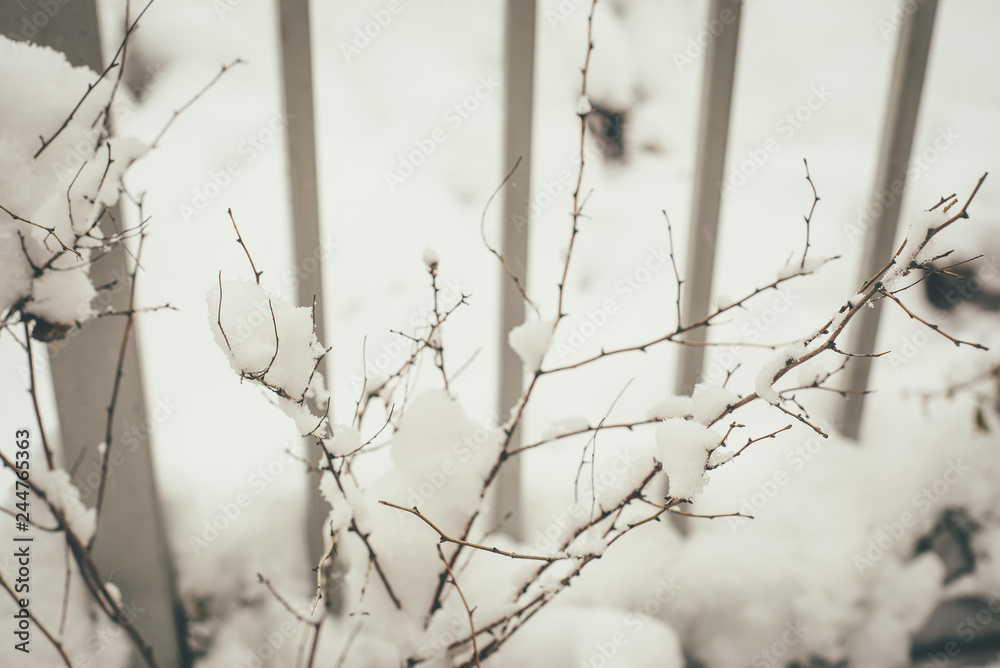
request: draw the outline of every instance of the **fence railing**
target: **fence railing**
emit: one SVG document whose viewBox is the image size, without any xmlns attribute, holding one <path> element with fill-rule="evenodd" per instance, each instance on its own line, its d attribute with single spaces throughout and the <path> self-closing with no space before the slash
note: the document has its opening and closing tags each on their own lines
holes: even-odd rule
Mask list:
<svg viewBox="0 0 1000 668">
<path fill-rule="evenodd" d="M 147 435 L 139 448 L 109 480 L 100 534 L 93 555 L 105 572 L 112 572 L 124 596 L 140 601 L 147 614 L 135 621 L 164 668 L 189 665 L 176 612 L 180 609 L 160 510 Z M 707 19 L 720 19 L 726 11 L 725 29 L 707 47 L 700 107 L 696 165 L 682 316 L 691 322 L 708 314 L 722 194 L 716 184 L 723 181 L 738 51 L 742 1 L 712 0 Z M 872 199 L 889 190 L 897 194 L 892 205 L 883 206 L 868 230 L 861 276 L 868 277 L 888 253 L 896 231 L 907 160 L 910 154 L 937 6 L 936 0 L 924 0 L 902 21 Z M 526 286 L 529 229 L 526 222 L 531 193 L 532 110 L 535 66 L 536 0 L 507 0 L 504 51 L 506 97 L 503 158 L 505 174 L 522 161 L 504 190 L 502 251 L 508 264 Z M 288 167 L 297 260 L 313 257 L 320 240 L 310 28 L 308 0 L 278 0 L 283 93 L 288 117 Z M 104 420 L 100 410 L 68 400 L 86 386 L 93 396 L 108 396 L 116 353 L 108 344 L 120 339 L 111 318 L 92 322 L 53 358 L 51 364 L 63 433 L 63 461 L 96 460 L 96 445 L 103 439 Z M 103 71 L 95 0 L 68 3 L 29 36 L 22 29 L 34 8 L 7 1 L 0 9 L 0 31 L 14 39 L 30 39 L 64 51 L 72 62 Z M 126 359 L 118 408 L 142 423 L 145 409 L 136 338 L 132 337 Z M 499 362 L 498 414 L 505 415 L 522 394 L 522 365 L 508 346 L 502 344 Z M 519 536 L 520 471 L 514 458 L 498 483 L 497 512 L 511 515 L 505 530 Z M 702 376 L 704 348 L 686 345 L 682 349 L 675 390 L 688 394 Z M 519 290 L 503 275 L 501 305 L 501 337 L 524 320 L 524 304 Z M 319 340 L 324 341 L 322 268 L 299 281 L 298 298 L 301 305 L 315 304 Z M 316 493 L 308 499 L 309 551 L 314 564 L 324 547 L 318 528 L 326 514 L 324 503 Z M 878 326 L 878 313 L 863 318 L 852 349 L 860 353 L 872 353 Z M 862 395 L 846 403 L 842 417 L 843 433 L 856 437 L 860 431 L 864 400 Z M 125 256 L 121 251 L 93 266 L 94 273 L 124 272 Z M 869 378 L 868 359 L 851 365 L 850 387 L 863 390 Z"/>
</svg>

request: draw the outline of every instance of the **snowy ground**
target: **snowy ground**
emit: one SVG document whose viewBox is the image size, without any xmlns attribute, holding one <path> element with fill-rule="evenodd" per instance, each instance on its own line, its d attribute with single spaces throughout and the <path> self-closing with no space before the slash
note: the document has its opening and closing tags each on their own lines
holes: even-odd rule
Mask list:
<svg viewBox="0 0 1000 668">
<path fill-rule="evenodd" d="M 758 519 L 751 524 L 721 520 L 688 523 L 688 539 L 657 523 L 623 541 L 585 574 L 560 607 L 541 616 L 489 665 L 598 665 L 602 647 L 614 646 L 617 665 L 654 666 L 680 639 L 707 666 L 772 665 L 761 655 L 792 628 L 807 627 L 780 661 L 864 655 L 871 665 L 898 665 L 900 650 L 940 594 L 941 567 L 933 556 L 907 561 L 913 545 L 946 505 L 967 505 L 982 521 L 996 502 L 996 433 L 977 436 L 968 397 L 922 405 L 900 391 L 931 389 L 997 364 L 996 354 L 956 348 L 895 310 L 885 308 L 878 349 L 916 350 L 876 364 L 861 447 L 834 437 L 820 447 L 811 431 L 799 425 L 712 475 L 697 512 L 732 512 L 748 502 Z M 288 617 L 255 582 L 258 570 L 299 601 L 310 595 L 300 504 L 308 478 L 283 449 L 300 447 L 294 424 L 256 389 L 234 375 L 211 333 L 206 296 L 221 272 L 230 279 L 251 277 L 225 212 L 231 206 L 268 288 L 295 295 L 288 212 L 273 3 L 176 0 L 154 4 L 135 37 L 133 76 L 144 97 L 120 123 L 121 132 L 147 139 L 226 61 L 246 59 L 177 122 L 162 146 L 132 169 L 129 186 L 147 192 L 146 209 L 153 216 L 138 293 L 141 304 L 172 303 L 179 311 L 144 315 L 139 326 L 149 400 L 179 406 L 153 433 L 165 510 L 185 598 L 200 605 L 214 642 L 199 667 L 232 666 Z M 335 423 L 349 420 L 362 372 L 362 340 L 376 368 L 399 340 L 389 329 L 408 330 L 425 315 L 431 297 L 421 252 L 435 249 L 446 284 L 473 296 L 444 332 L 452 369 L 482 350 L 452 387 L 473 423 L 494 424 L 499 270 L 480 241 L 479 214 L 501 177 L 502 3 L 406 3 L 364 48 L 345 49 L 386 2 L 313 3 L 313 39 L 325 283 Z M 816 253 L 843 257 L 779 295 L 765 294 L 713 335 L 718 340 L 788 341 L 813 330 L 855 292 L 861 247 L 855 233 L 873 178 L 901 3 L 852 1 L 820 6 L 777 0 L 760 0 L 745 7 L 727 176 L 734 189 L 724 200 L 714 283 L 719 294 L 735 297 L 768 282 L 802 244 L 802 216 L 812 201 L 801 163 L 806 157 L 821 198 L 811 233 Z M 637 270 L 668 245 L 661 209 L 672 215 L 677 248 L 686 248 L 705 3 L 638 0 L 598 5 L 590 97 L 604 106 L 628 110 L 626 162 L 595 160 L 588 165 L 585 186 L 592 189 L 567 288 L 569 317 L 557 333 L 550 363 L 572 362 L 609 347 L 650 339 L 673 325 L 675 283 L 668 266 L 636 285 Z M 917 133 L 902 222 L 948 193 L 966 194 L 984 171 L 997 172 L 1000 52 L 994 37 L 1000 9 L 994 2 L 962 0 L 940 6 Z M 570 188 L 541 201 L 563 170 L 575 170 L 576 108 L 588 2 L 540 2 L 534 166 L 537 215 L 531 231 L 530 294 L 551 315 L 569 229 Z M 656 350 L 545 380 L 531 406 L 524 434 L 533 441 L 553 422 L 580 416 L 596 422 L 629 380 L 634 379 L 612 415 L 616 420 L 640 419 L 673 389 L 675 351 Z M 546 530 L 562 522 L 583 440 L 570 440 L 525 456 L 526 545 L 545 551 Z M 964 257 L 983 253 L 1000 287 L 998 193 L 988 179 L 967 220 L 946 237 Z M 728 387 L 745 395 L 768 354 L 722 347 L 708 356 L 707 380 L 721 382 L 720 370 L 742 363 Z M 917 521 L 868 578 L 852 558 L 907 512 Z M 993 348 L 1000 345 L 996 317 L 966 309 L 949 318 L 950 332 Z M 231 527 L 201 549 L 190 542 L 239 493 L 253 500 Z M 412 175 L 390 185 L 385 175 L 438 128 L 446 138 Z M 1000 564 L 985 558 L 975 575 L 951 584 L 955 593 L 985 593 L 1000 585 Z M 916 501 L 922 487 L 943 478 L 955 458 L 975 466 L 944 494 Z M 759 435 L 783 425 L 782 415 L 763 405 L 745 408 L 738 417 Z M 107 44 L 118 40 L 120 2 L 104 0 Z M 324 644 L 332 662 L 351 624 L 328 626 Z M 364 638 L 346 665 L 372 665 L 380 649 Z M 603 442 L 640 450 L 654 438 L 651 430 Z M 980 534 L 979 551 L 1000 554 L 996 523 Z M 21 387 L 4 383 L 3 406 L 22 406 Z M 817 416 L 832 420 L 834 403 L 812 396 Z M 590 321 L 600 332 L 578 346 L 572 335 Z M 617 306 L 604 325 L 595 314 L 608 299 Z M 498 239 L 499 212 L 493 208 L 486 229 Z M 7 345 L 2 362 L 7 376 L 17 350 Z M 477 109 L 461 115 L 453 109 L 471 96 Z M 932 312 L 915 290 L 912 304 Z"/>
</svg>

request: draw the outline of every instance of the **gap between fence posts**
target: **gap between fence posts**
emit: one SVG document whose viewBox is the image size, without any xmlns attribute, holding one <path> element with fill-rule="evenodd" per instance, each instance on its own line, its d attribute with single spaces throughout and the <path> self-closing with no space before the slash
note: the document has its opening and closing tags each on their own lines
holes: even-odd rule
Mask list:
<svg viewBox="0 0 1000 668">
<path fill-rule="evenodd" d="M 900 29 L 873 191 L 865 215 L 875 212 L 871 220 L 862 220 L 865 230 L 863 258 L 859 268 L 858 287 L 883 266 L 892 251 L 905 188 L 907 164 L 910 157 L 927 65 L 938 0 L 919 0 L 914 12 L 905 17 Z M 851 336 L 851 352 L 861 354 L 873 354 L 878 331 L 882 302 L 875 302 L 875 310 L 859 314 Z M 856 439 L 860 434 L 866 395 L 854 395 L 843 403 L 839 422 L 844 435 Z M 855 357 L 847 367 L 846 389 L 867 390 L 872 359 Z"/>
</svg>

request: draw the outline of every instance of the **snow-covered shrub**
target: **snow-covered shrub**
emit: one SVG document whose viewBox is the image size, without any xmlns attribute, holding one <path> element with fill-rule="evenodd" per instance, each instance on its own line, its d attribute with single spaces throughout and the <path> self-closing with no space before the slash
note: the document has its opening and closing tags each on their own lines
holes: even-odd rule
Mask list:
<svg viewBox="0 0 1000 668">
<path fill-rule="evenodd" d="M 347 615 L 363 621 L 363 644 L 351 656 L 360 665 L 586 665 L 683 666 L 685 653 L 708 666 L 781 665 L 906 665 L 912 639 L 944 595 L 945 568 L 936 554 L 924 550 L 915 556 L 917 540 L 933 528 L 934 514 L 917 512 L 906 503 L 929 477 L 960 475 L 963 464 L 923 452 L 920 472 L 897 480 L 890 501 L 875 503 L 885 472 L 901 456 L 902 442 L 858 450 L 807 413 L 796 394 L 826 388 L 851 358 L 838 347 L 850 322 L 876 300 L 896 301 L 908 278 L 935 258 L 937 235 L 964 217 L 982 182 L 965 199 L 945 199 L 919 220 L 886 266 L 794 342 L 778 347 L 743 391 L 705 382 L 689 397 L 674 397 L 640 406 L 648 418 L 615 425 L 615 429 L 651 427 L 647 437 L 627 446 L 604 443 L 599 464 L 596 440 L 606 418 L 557 420 L 541 439 L 518 447 L 512 439 L 537 388 L 552 376 L 667 343 L 683 344 L 686 332 L 711 326 L 757 297 L 822 269 L 831 258 L 808 257 L 809 245 L 778 271 L 774 281 L 722 302 L 700 322 L 677 323 L 659 336 L 561 365 L 546 356 L 565 316 L 561 282 L 556 309 L 510 331 L 507 343 L 522 360 L 527 387 L 500 425 L 478 425 L 468 418 L 449 383 L 442 332 L 451 313 L 437 308 L 437 280 L 446 263 L 435 252 L 423 252 L 435 301 L 428 325 L 403 334 L 412 354 L 386 376 L 366 379 L 349 423 L 331 425 L 315 412 L 296 420 L 300 430 L 320 447 L 321 490 L 332 510 L 321 531 L 331 547 L 318 565 L 316 609 L 305 621 L 319 625 L 324 617 L 323 598 L 339 597 Z M 497 531 L 504 519 L 491 516 L 491 497 L 503 466 L 522 453 L 574 436 L 589 437 L 577 462 L 551 461 L 573 471 L 572 498 L 533 544 L 517 542 Z M 282 396 L 267 376 L 281 351 L 273 332 L 286 326 L 263 286 L 246 283 L 211 288 L 208 313 L 219 344 L 232 360 L 241 356 L 232 340 L 237 327 L 267 302 L 275 316 L 259 318 L 254 341 L 240 341 L 256 352 L 232 365 L 239 374 Z M 811 431 L 820 462 L 799 480 L 778 466 L 760 491 L 765 501 L 748 505 L 728 497 L 728 509 L 712 515 L 693 513 L 695 501 L 727 499 L 712 483 L 717 476 L 738 488 L 738 480 L 725 474 L 741 454 L 790 430 L 793 425 Z M 735 413 L 751 405 L 772 406 L 789 424 L 765 433 L 735 421 Z M 324 350 L 312 337 L 313 325 L 303 314 L 293 338 L 305 342 L 298 371 L 304 376 Z M 563 277 L 570 271 L 584 198 L 575 193 Z M 687 537 L 656 522 L 677 515 L 721 520 L 689 529 Z M 417 378 L 420 359 L 433 358 L 436 389 Z M 583 88 L 577 113 L 585 141 L 590 104 Z M 383 468 L 366 466 L 367 453 L 387 450 L 389 461 Z M 374 424 L 369 408 L 381 402 L 386 421 Z M 511 268 L 488 245 L 512 280 Z M 568 476 L 552 470 L 552 485 Z M 335 558 L 343 580 L 329 566 Z M 376 659 L 371 643 L 383 643 Z"/>
<path fill-rule="evenodd" d="M 507 342 L 522 360 L 528 389 L 499 424 L 472 419 L 449 384 L 443 332 L 452 311 L 438 309 L 438 272 L 448 265 L 435 252 L 423 252 L 435 300 L 428 326 L 403 335 L 412 353 L 392 372 L 365 380 L 350 420 L 334 424 L 326 418 L 330 396 L 318 367 L 326 351 L 315 335 L 312 311 L 283 302 L 251 264 L 252 278 L 207 285 L 207 321 L 221 351 L 242 381 L 257 384 L 324 453 L 315 465 L 331 514 L 316 530 L 330 546 L 316 570 L 316 606 L 287 606 L 312 638 L 310 665 L 332 665 L 343 650 L 348 665 L 633 666 L 682 666 L 686 657 L 706 666 L 904 665 L 912 637 L 945 594 L 949 575 L 937 554 L 921 546 L 942 522 L 944 497 L 982 522 L 998 499 L 985 483 L 997 477 L 996 462 L 972 443 L 943 451 L 911 434 L 858 448 L 806 413 L 794 394 L 822 387 L 841 369 L 836 343 L 851 320 L 875 299 L 892 300 L 900 278 L 930 261 L 928 241 L 964 216 L 971 197 L 929 213 L 886 269 L 793 344 L 781 348 L 746 387 L 701 383 L 690 397 L 628 399 L 644 417 L 624 424 L 605 424 L 608 415 L 554 419 L 551 428 L 517 448 L 512 439 L 537 388 L 553 375 L 683 339 L 683 333 L 714 324 L 755 298 L 823 267 L 826 259 L 796 255 L 769 284 L 724 301 L 701 323 L 678 323 L 658 336 L 565 365 L 546 356 L 565 320 L 561 283 L 558 307 L 510 332 Z M 107 150 L 115 162 L 89 160 L 81 172 L 38 172 L 32 197 L 1 186 L 0 266 L 11 278 L 2 284 L 4 324 L 27 323 L 26 332 L 43 341 L 63 335 L 95 313 L 84 262 L 119 240 L 103 238 L 93 223 L 116 197 L 120 170 L 143 150 L 140 144 L 97 137 L 97 159 Z M 556 507 L 528 508 L 538 532 L 519 543 L 498 531 L 504 521 L 489 514 L 498 475 L 513 457 L 571 438 L 586 439 L 577 461 L 553 460 L 545 476 Z M 62 528 L 73 549 L 86 549 L 96 519 L 59 469 L 34 479 L 51 504 L 41 523 Z M 75 128 L 76 120 L 32 162 L 33 137 L 58 124 L 75 97 L 67 94 L 55 101 L 45 128 L 36 129 L 34 114 L 21 114 L 2 155 L 12 173 L 38 168 Z M 97 632 L 83 620 L 88 609 L 122 606 L 113 586 L 98 582 L 87 592 L 77 588 L 63 647 L 70 650 Z M 974 538 L 981 563 L 957 591 L 982 591 L 999 584 L 997 527 L 992 525 Z M 277 641 L 232 653 L 233 644 L 249 642 L 237 626 L 254 612 L 242 609 L 220 639 L 214 662 L 267 661 Z M 750 457 L 794 426 L 811 436 L 801 450 L 750 463 Z M 736 424 L 735 413 L 753 405 L 771 409 L 789 424 L 774 431 Z M 78 76 L 60 62 L 63 91 L 96 75 Z M 584 136 L 593 106 L 583 94 L 576 109 Z M 700 514 L 684 533 L 659 520 Z M 433 389 L 417 376 L 421 359 L 433 361 Z M 791 372 L 816 362 L 819 370 L 794 383 Z M 641 432 L 636 444 L 619 444 L 611 433 Z M 582 202 L 574 198 L 572 240 L 577 238 Z M 77 114 L 85 120 L 101 110 L 88 99 Z M 369 452 L 388 455 L 384 467 L 368 466 Z M 323 604 L 339 598 L 345 611 L 338 617 Z M 48 554 L 60 555 L 63 538 L 55 533 Z M 57 576 L 44 599 L 60 601 Z M 48 79 L 24 80 L 18 86 L 47 86 Z M 102 665 L 117 666 L 123 658 L 104 656 Z M 563 274 L 573 261 L 571 241 Z M 280 644 L 293 636 L 281 626 Z"/>
</svg>

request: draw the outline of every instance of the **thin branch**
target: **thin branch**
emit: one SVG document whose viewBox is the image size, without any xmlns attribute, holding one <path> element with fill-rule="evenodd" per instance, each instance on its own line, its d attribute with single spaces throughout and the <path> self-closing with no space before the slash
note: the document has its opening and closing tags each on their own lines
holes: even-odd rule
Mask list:
<svg viewBox="0 0 1000 668">
<path fill-rule="evenodd" d="M 352 533 L 356 534 L 364 544 L 368 552 L 369 560 L 376 570 L 390 598 L 397 609 L 402 610 L 402 605 L 391 585 L 386 574 L 383 570 L 377 556 L 368 539 L 369 534 L 363 533 L 357 523 L 356 518 L 352 516 L 348 529 Z M 316 440 L 327 460 L 330 472 L 334 479 L 337 486 L 341 493 L 345 495 L 345 490 L 337 470 L 334 465 L 334 458 L 321 438 Z M 330 554 L 332 551 L 334 538 L 332 536 Z M 320 568 L 325 559 L 320 562 Z"/>
<path fill-rule="evenodd" d="M 728 459 L 721 463 L 706 466 L 706 470 L 713 470 L 725 463 L 734 459 L 738 456 L 751 445 L 760 441 L 771 438 L 775 438 L 778 434 L 790 429 L 793 425 L 789 424 L 788 425 L 762 436 L 755 438 L 748 438 L 747 442 Z"/>
<path fill-rule="evenodd" d="M 800 270 L 804 269 L 807 255 L 810 245 L 810 224 L 817 204 L 820 200 L 814 183 L 811 177 L 806 159 L 803 159 L 806 173 L 806 179 L 812 189 L 813 199 L 808 215 L 804 216 L 804 220 L 806 229 L 805 238 L 805 245 L 799 267 Z"/>
<path fill-rule="evenodd" d="M 48 640 L 60 656 L 65 665 L 69 668 L 73 668 L 73 665 L 66 653 L 61 642 L 54 637 L 48 630 L 44 624 L 36 617 L 29 607 L 23 609 L 27 611 L 29 618 Z M 0 572 L 0 584 L 8 593 L 14 601 L 15 606 L 19 605 L 19 598 Z"/>
<path fill-rule="evenodd" d="M 775 405 L 775 407 L 791 417 L 792 417 L 809 427 L 816 433 L 824 438 L 828 438 L 830 436 L 816 425 L 809 421 L 805 415 L 792 412 L 780 405 Z"/>
<path fill-rule="evenodd" d="M 506 551 L 493 547 L 473 543 L 447 535 L 429 519 L 419 511 L 417 507 L 409 508 L 380 499 L 378 503 L 409 513 L 419 518 L 440 535 L 441 542 L 446 542 L 487 552 L 501 555 L 516 559 L 535 560 L 549 562 L 557 561 L 568 558 L 563 556 L 552 556 L 530 555 Z"/>
<path fill-rule="evenodd" d="M 492 202 L 497 195 L 512 177 L 520 164 L 523 158 L 519 157 L 512 168 L 506 175 L 500 184 L 488 199 L 481 216 L 481 224 L 480 228 L 482 240 L 487 249 L 495 256 L 496 256 L 505 272 L 517 288 L 523 299 L 535 312 L 540 317 L 540 312 L 536 304 L 528 297 L 524 284 L 508 264 L 500 251 L 490 245 L 485 232 L 485 223 L 487 213 Z"/>
<path fill-rule="evenodd" d="M 558 297 L 555 324 L 556 328 L 564 316 L 563 305 L 565 288 L 576 237 L 579 231 L 579 221 L 582 211 L 580 196 L 586 161 L 586 141 L 587 119 L 588 112 L 578 113 L 580 123 L 579 142 L 579 164 L 576 182 L 572 196 L 572 227 L 562 274 L 558 284 Z M 593 1 L 587 21 L 587 47 L 581 74 L 580 101 L 587 101 L 587 85 L 591 55 L 594 49 L 593 32 L 593 19 L 597 1 Z M 589 101 L 585 107 L 590 108 Z"/>
<path fill-rule="evenodd" d="M 663 421 L 659 418 L 654 417 L 639 421 L 610 424 L 604 424 L 600 426 L 590 426 L 566 432 L 525 445 L 508 451 L 508 456 L 519 454 L 524 451 L 531 449 L 566 438 L 591 432 L 599 428 L 603 430 L 618 429 L 625 429 L 631 432 L 636 426 L 647 425 L 656 425 Z"/>
<path fill-rule="evenodd" d="M 846 357 L 859 358 L 877 358 L 888 354 L 892 351 L 885 351 L 877 353 L 855 353 L 844 351 L 838 348 L 835 341 L 830 341 L 827 345 L 828 349 Z"/>
<path fill-rule="evenodd" d="M 323 586 L 322 578 L 324 571 L 324 566 L 327 560 L 331 558 L 336 548 L 336 532 L 332 530 L 332 523 L 331 529 L 329 545 L 327 550 L 321 557 L 315 569 L 317 573 L 316 593 L 310 614 L 314 614 L 317 606 L 322 598 Z"/>
<path fill-rule="evenodd" d="M 113 445 L 113 425 L 116 405 L 123 375 L 124 363 L 130 337 L 134 323 L 134 317 L 128 315 L 121 339 L 112 392 L 107 414 L 105 433 L 105 447 L 101 462 L 100 479 L 96 504 L 96 518 L 99 522 L 109 468 L 109 463 Z M 139 263 L 146 235 L 141 233 L 136 254 L 136 266 L 132 273 L 128 306 L 128 310 L 135 311 L 135 295 Z M 88 545 L 88 550 L 92 545 L 97 534 L 96 529 Z"/>
<path fill-rule="evenodd" d="M 591 449 L 591 507 L 590 516 L 592 519 L 596 503 L 596 487 L 595 480 L 596 458 L 596 441 L 598 432 L 602 429 L 611 412 L 633 381 L 635 379 L 630 379 L 614 399 L 594 430 L 588 442 L 584 447 L 581 453 L 581 458 L 574 482 L 574 501 L 576 501 L 579 483 L 579 478 L 585 462 L 585 455 L 589 446 Z"/>
<path fill-rule="evenodd" d="M 48 237 L 51 236 L 58 242 L 62 250 L 71 252 L 81 259 L 83 258 L 79 251 L 66 245 L 55 232 L 55 227 L 47 227 L 22 217 L 14 213 L 0 203 L 0 209 L 9 215 L 13 220 L 23 222 L 27 224 L 43 230 L 47 232 L 47 236 L 43 239 L 43 243 L 47 243 Z"/>
<path fill-rule="evenodd" d="M 473 611 L 470 607 L 467 600 L 458 583 L 457 579 L 442 550 L 439 543 L 436 547 L 439 557 L 451 579 L 451 581 L 458 593 L 469 618 L 470 634 L 473 646 L 473 656 L 476 666 L 481 668 L 477 638 L 477 634 L 473 618 Z"/>
<path fill-rule="evenodd" d="M 437 329 L 437 344 L 428 337 L 428 342 L 430 346 L 434 351 L 434 355 L 435 363 L 442 376 L 444 388 L 445 392 L 450 392 L 448 376 L 445 367 L 443 340 L 440 326 L 441 322 L 441 314 L 439 308 L 439 289 L 437 283 L 437 275 L 438 263 L 434 262 L 427 268 L 431 278 L 431 283 L 433 295 L 433 312 L 435 319 L 435 325 Z"/>
<path fill-rule="evenodd" d="M 238 58 L 235 60 L 222 66 L 220 71 L 216 74 L 210 82 L 205 86 L 186 103 L 181 107 L 173 112 L 172 116 L 158 134 L 150 145 L 150 150 L 156 148 L 163 136 L 177 118 L 183 112 L 215 85 L 218 80 L 231 68 L 239 64 L 246 63 L 242 59 Z"/>
<path fill-rule="evenodd" d="M 309 619 L 294 609 L 291 605 L 276 589 L 270 580 L 261 573 L 257 572 L 258 583 L 263 584 L 277 601 L 291 614 L 304 624 L 311 625 L 316 624 L 316 621 Z"/>
<path fill-rule="evenodd" d="M 217 315 L 217 323 L 226 343 L 228 350 L 232 353 L 232 348 L 221 322 L 221 316 L 223 297 L 222 272 L 220 269 L 218 279 L 220 291 L 220 296 Z"/>
<path fill-rule="evenodd" d="M 677 328 L 682 328 L 681 293 L 683 281 L 680 276 L 677 265 L 674 252 L 674 245 L 672 232 L 672 228 L 669 217 L 666 211 L 662 210 L 667 225 L 669 246 L 670 249 L 669 254 L 677 288 L 676 303 L 676 318 Z"/>
<path fill-rule="evenodd" d="M 462 374 L 471 364 L 481 352 L 482 348 L 481 347 L 476 349 L 468 359 L 453 373 L 451 378 L 453 383 Z"/>
<path fill-rule="evenodd" d="M 233 226 L 237 234 L 237 241 L 243 248 L 247 256 L 254 274 L 256 283 L 258 286 L 260 283 L 260 277 L 264 271 L 257 271 L 249 251 L 243 240 L 230 207 L 227 211 L 227 212 L 233 224 Z"/>
<path fill-rule="evenodd" d="M 893 301 L 911 318 L 919 322 L 954 343 L 956 347 L 964 345 L 986 351 L 990 350 L 984 345 L 955 338 L 943 330 L 936 324 L 931 323 L 917 315 L 904 305 L 893 293 L 884 288 L 880 288 L 879 292 Z"/>
<path fill-rule="evenodd" d="M 64 551 L 65 575 L 64 581 L 63 596 L 61 607 L 59 630 L 59 636 L 64 637 L 66 623 L 68 612 L 72 570 L 71 567 L 71 551 L 67 542 Z"/>
<path fill-rule="evenodd" d="M 719 518 L 734 517 L 739 517 L 749 519 L 754 519 L 754 516 L 745 514 L 738 512 L 706 515 L 704 514 L 696 514 L 678 510 L 671 508 L 668 512 L 679 515 L 695 518 L 707 519 L 711 520 Z"/>
<path fill-rule="evenodd" d="M 365 618 L 361 618 L 357 622 L 345 641 L 344 646 L 333 668 L 342 668 L 344 663 L 356 637 L 360 634 L 365 622 Z"/>
<path fill-rule="evenodd" d="M 29 372 L 30 394 L 38 426 L 47 465 L 50 471 L 55 468 L 54 458 L 49 443 L 44 426 L 38 399 L 35 370 L 33 360 L 33 354 L 28 322 L 23 322 L 26 340 L 26 354 L 28 361 Z"/>
<path fill-rule="evenodd" d="M 365 396 L 368 381 L 366 349 L 367 345 L 367 335 L 363 337 L 362 350 L 362 357 L 363 379 L 361 390 L 357 400 L 354 414 L 352 418 L 351 424 L 360 427 L 359 416 L 359 412 L 361 409 L 361 404 Z"/>
<path fill-rule="evenodd" d="M 94 83 L 88 85 L 87 90 L 58 129 L 47 139 L 40 137 L 42 144 L 34 156 L 35 160 L 67 127 L 88 96 L 109 73 L 113 68 L 121 66 L 116 60 L 123 52 L 132 33 L 136 28 L 139 21 L 155 0 L 150 0 L 126 31 L 123 39 L 111 62 Z"/>
</svg>

